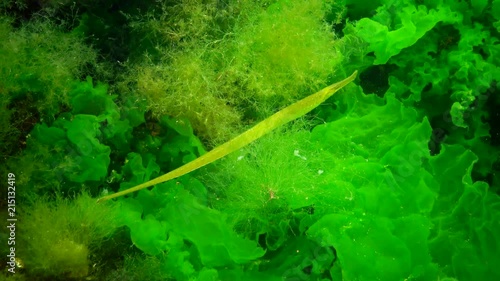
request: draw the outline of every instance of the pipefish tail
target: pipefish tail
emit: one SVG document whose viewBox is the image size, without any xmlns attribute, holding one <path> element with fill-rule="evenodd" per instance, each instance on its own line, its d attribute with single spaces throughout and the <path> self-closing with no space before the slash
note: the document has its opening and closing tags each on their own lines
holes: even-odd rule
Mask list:
<svg viewBox="0 0 500 281">
<path fill-rule="evenodd" d="M 260 122 L 250 129 L 194 160 L 176 169 L 149 181 L 128 189 L 102 197 L 96 202 L 101 202 L 118 197 L 174 179 L 191 172 L 215 161 L 249 144 L 275 129 L 283 125 L 304 115 L 314 109 L 339 90 L 354 80 L 357 75 L 357 70 L 353 74 L 341 81 L 333 84 L 311 95 L 288 106 Z"/>
</svg>

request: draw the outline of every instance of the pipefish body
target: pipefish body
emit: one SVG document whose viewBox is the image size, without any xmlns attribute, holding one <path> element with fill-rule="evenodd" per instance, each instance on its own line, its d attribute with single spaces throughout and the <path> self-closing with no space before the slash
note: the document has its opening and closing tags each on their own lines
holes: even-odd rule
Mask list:
<svg viewBox="0 0 500 281">
<path fill-rule="evenodd" d="M 323 89 L 288 106 L 260 122 L 248 130 L 225 143 L 217 147 L 196 159 L 176 169 L 149 181 L 128 189 L 102 197 L 96 202 L 100 202 L 125 195 L 167 181 L 180 177 L 215 161 L 233 152 L 242 148 L 266 134 L 283 125 L 304 115 L 314 109 L 339 90 L 354 80 L 357 75 L 357 70 L 353 74 L 341 81 L 333 84 Z"/>
</svg>

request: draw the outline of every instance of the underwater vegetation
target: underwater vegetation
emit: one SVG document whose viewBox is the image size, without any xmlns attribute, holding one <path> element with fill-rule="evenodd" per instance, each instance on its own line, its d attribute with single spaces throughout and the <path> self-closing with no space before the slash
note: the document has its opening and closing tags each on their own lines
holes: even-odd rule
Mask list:
<svg viewBox="0 0 500 281">
<path fill-rule="evenodd" d="M 383 281 L 420 280 L 500 280 L 500 129 L 499 100 L 500 55 L 500 0 L 411 0 L 270 0 L 60 1 L 0 0 L 0 169 L 5 182 L 16 189 L 2 188 L 1 221 L 16 217 L 15 228 L 0 230 L 2 270 L 0 280 L 194 280 L 207 281 L 258 280 Z M 273 120 L 302 100 L 358 71 L 356 78 L 326 100 Z M 105 200 L 193 162 L 221 159 L 176 178 L 109 200 Z M 273 131 L 260 128 L 270 119 L 278 122 Z M 250 141 L 231 141 L 250 129 Z M 211 151 L 231 152 L 227 156 L 211 158 Z M 226 142 L 238 144 L 235 151 L 225 149 Z"/>
</svg>

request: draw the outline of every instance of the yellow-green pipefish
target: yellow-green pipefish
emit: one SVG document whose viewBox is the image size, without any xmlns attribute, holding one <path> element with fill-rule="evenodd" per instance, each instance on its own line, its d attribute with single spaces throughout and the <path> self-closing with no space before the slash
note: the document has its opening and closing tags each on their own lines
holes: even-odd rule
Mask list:
<svg viewBox="0 0 500 281">
<path fill-rule="evenodd" d="M 281 126 L 306 114 L 319 105 L 339 90 L 354 80 L 357 74 L 357 70 L 353 74 L 341 81 L 333 84 L 323 89 L 318 92 L 298 101 L 267 118 L 248 130 L 227 142 L 215 148 L 209 152 L 190 162 L 176 169 L 149 181 L 123 191 L 102 197 L 97 201 L 99 202 L 125 195 L 169 180 L 177 178 L 215 161 L 247 145 L 280 126 Z"/>
</svg>

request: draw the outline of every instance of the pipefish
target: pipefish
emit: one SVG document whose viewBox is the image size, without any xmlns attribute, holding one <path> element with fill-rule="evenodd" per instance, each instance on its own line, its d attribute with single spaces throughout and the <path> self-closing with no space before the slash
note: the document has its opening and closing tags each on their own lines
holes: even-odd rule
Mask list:
<svg viewBox="0 0 500 281">
<path fill-rule="evenodd" d="M 357 70 L 353 74 L 341 81 L 333 84 L 288 106 L 260 122 L 251 128 L 225 143 L 217 147 L 196 159 L 180 167 L 154 179 L 131 188 L 99 198 L 96 202 L 100 202 L 125 195 L 167 181 L 177 178 L 191 172 L 215 161 L 235 151 L 240 149 L 275 129 L 283 125 L 304 115 L 314 109 L 339 90 L 354 80 L 357 75 Z"/>
</svg>

